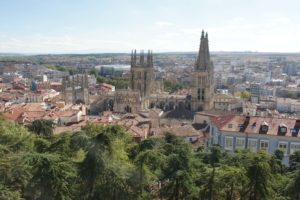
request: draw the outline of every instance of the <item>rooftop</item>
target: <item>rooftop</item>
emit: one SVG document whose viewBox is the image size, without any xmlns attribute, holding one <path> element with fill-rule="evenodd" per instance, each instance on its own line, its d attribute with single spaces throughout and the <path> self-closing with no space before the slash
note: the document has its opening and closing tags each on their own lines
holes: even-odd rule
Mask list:
<svg viewBox="0 0 300 200">
<path fill-rule="evenodd" d="M 246 126 L 244 128 L 245 128 L 243 132 L 249 134 L 259 134 L 261 125 L 265 125 L 268 126 L 268 130 L 266 134 L 268 135 L 272 135 L 277 136 L 278 134 L 278 127 L 283 124 L 287 127 L 287 131 L 285 136 L 290 137 L 292 137 L 292 132 L 296 126 L 300 126 L 299 121 L 298 124 L 296 119 L 283 118 L 267 117 L 260 117 L 256 116 L 252 117 L 249 117 L 249 122 L 245 125 L 246 117 L 244 116 L 234 116 L 230 118 L 232 119 L 227 120 L 223 119 L 224 123 L 220 124 L 218 124 L 220 128 L 220 130 L 224 131 L 233 132 L 241 132 L 241 126 Z M 297 137 L 300 138 L 300 134 L 298 134 Z M 215 123 L 217 122 L 212 120 L 214 124 Z"/>
</svg>

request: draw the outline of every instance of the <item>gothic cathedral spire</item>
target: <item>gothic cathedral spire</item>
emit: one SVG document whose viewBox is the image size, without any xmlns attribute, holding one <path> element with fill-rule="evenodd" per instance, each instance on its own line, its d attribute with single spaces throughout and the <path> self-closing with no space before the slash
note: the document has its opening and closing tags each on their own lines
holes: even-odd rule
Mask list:
<svg viewBox="0 0 300 200">
<path fill-rule="evenodd" d="M 202 32 L 200 42 L 200 46 L 196 62 L 195 63 L 195 70 L 201 70 L 199 71 L 208 70 L 210 63 L 209 47 L 208 44 L 208 36 L 207 31 L 205 35 L 203 29 Z"/>
<path fill-rule="evenodd" d="M 200 42 L 200 46 L 198 54 L 197 59 L 194 66 L 193 81 L 192 80 L 193 85 L 192 90 L 192 110 L 194 111 L 209 110 L 213 108 L 214 90 L 214 69 L 212 61 L 210 59 L 208 40 L 208 36 L 207 31 L 205 34 L 204 29 L 201 34 Z"/>
</svg>

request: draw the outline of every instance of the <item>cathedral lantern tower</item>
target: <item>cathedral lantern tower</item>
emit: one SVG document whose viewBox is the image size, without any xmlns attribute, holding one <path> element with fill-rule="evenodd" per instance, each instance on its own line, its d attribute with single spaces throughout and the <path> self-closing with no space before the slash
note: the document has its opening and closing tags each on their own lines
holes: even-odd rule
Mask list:
<svg viewBox="0 0 300 200">
<path fill-rule="evenodd" d="M 143 50 L 141 50 L 139 57 L 139 62 L 137 61 L 137 57 L 136 50 L 133 50 L 131 56 L 131 73 L 130 84 L 130 88 L 135 91 L 139 91 L 141 99 L 143 108 L 147 108 L 149 105 L 149 98 L 151 93 L 151 89 L 153 86 L 154 77 L 153 58 L 152 51 L 148 50 L 147 54 L 147 58 L 145 60 L 145 54 Z"/>
<path fill-rule="evenodd" d="M 200 46 L 198 54 L 197 59 L 194 66 L 194 72 L 192 75 L 192 110 L 195 111 L 209 110 L 213 108 L 214 94 L 214 67 L 212 62 L 210 59 L 209 47 L 208 40 L 208 33 L 204 34 L 204 31 L 202 31 L 200 42 Z"/>
</svg>

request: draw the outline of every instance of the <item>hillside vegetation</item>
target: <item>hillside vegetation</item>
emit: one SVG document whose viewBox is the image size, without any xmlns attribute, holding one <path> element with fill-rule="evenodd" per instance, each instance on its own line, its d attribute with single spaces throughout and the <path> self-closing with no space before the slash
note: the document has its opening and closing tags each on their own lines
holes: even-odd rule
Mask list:
<svg viewBox="0 0 300 200">
<path fill-rule="evenodd" d="M 217 146 L 207 149 L 200 149 L 193 151 L 190 144 L 171 134 L 167 134 L 165 138 L 152 138 L 136 143 L 124 129 L 118 126 L 111 126 L 87 125 L 82 131 L 73 133 L 63 133 L 59 135 L 45 134 L 36 134 L 16 124 L 0 120 L 0 200 L 36 199 L 47 200 L 74 199 L 78 200 L 91 199 L 117 200 L 148 199 L 177 199 L 228 200 L 232 199 L 257 200 L 271 199 L 276 200 L 295 200 L 300 199 L 300 152 L 296 152 L 291 159 L 291 167 L 287 168 L 280 163 L 283 155 L 279 150 L 274 156 L 269 156 L 263 151 L 256 154 L 245 151 L 237 152 L 233 154 L 226 153 Z"/>
</svg>

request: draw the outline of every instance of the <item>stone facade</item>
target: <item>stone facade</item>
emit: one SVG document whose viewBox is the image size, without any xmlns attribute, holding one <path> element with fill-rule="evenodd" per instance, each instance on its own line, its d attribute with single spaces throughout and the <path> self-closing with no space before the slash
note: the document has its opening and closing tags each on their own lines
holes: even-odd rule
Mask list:
<svg viewBox="0 0 300 200">
<path fill-rule="evenodd" d="M 200 46 L 200 47 L 197 59 L 194 66 L 194 70 L 192 84 L 193 82 L 192 91 L 192 110 L 195 111 L 209 110 L 213 108 L 214 96 L 214 69 L 212 61 L 210 59 L 209 47 L 208 42 L 208 34 L 206 33 L 204 37 L 204 31 L 202 31 Z"/>
<path fill-rule="evenodd" d="M 78 74 L 75 76 L 67 77 L 63 78 L 63 87 L 62 96 L 66 103 L 69 104 L 84 103 L 88 105 L 90 102 L 89 103 L 89 98 L 88 79 L 87 74 Z"/>
<path fill-rule="evenodd" d="M 140 93 L 142 108 L 148 108 L 149 106 L 149 98 L 151 94 L 152 91 L 151 88 L 155 87 L 154 82 L 154 77 L 153 58 L 152 51 L 148 50 L 147 59 L 146 63 L 145 61 L 145 57 L 143 49 L 140 54 L 140 58 L 138 63 L 137 64 L 137 59 L 136 50 L 134 50 L 133 52 L 132 50 L 131 61 L 131 72 L 130 83 L 130 87 L 132 91 L 136 91 Z"/>
<path fill-rule="evenodd" d="M 186 110 L 194 112 L 213 109 L 214 103 L 214 76 L 213 71 L 214 69 L 212 61 L 210 59 L 208 43 L 208 34 L 204 35 L 202 31 L 200 47 L 197 60 L 195 63 L 193 74 L 193 78 L 192 93 L 188 95 L 178 95 L 166 94 L 161 92 L 162 85 L 161 82 L 157 82 L 154 77 L 153 56 L 152 51 L 148 50 L 146 57 L 143 50 L 142 50 L 138 56 L 135 49 L 131 54 L 131 71 L 129 89 L 125 90 L 118 90 L 99 96 L 91 105 L 91 112 L 94 113 L 101 112 L 107 110 L 118 112 L 133 112 L 131 113 L 150 108 L 159 108 L 165 111 L 178 110 Z"/>
</svg>

